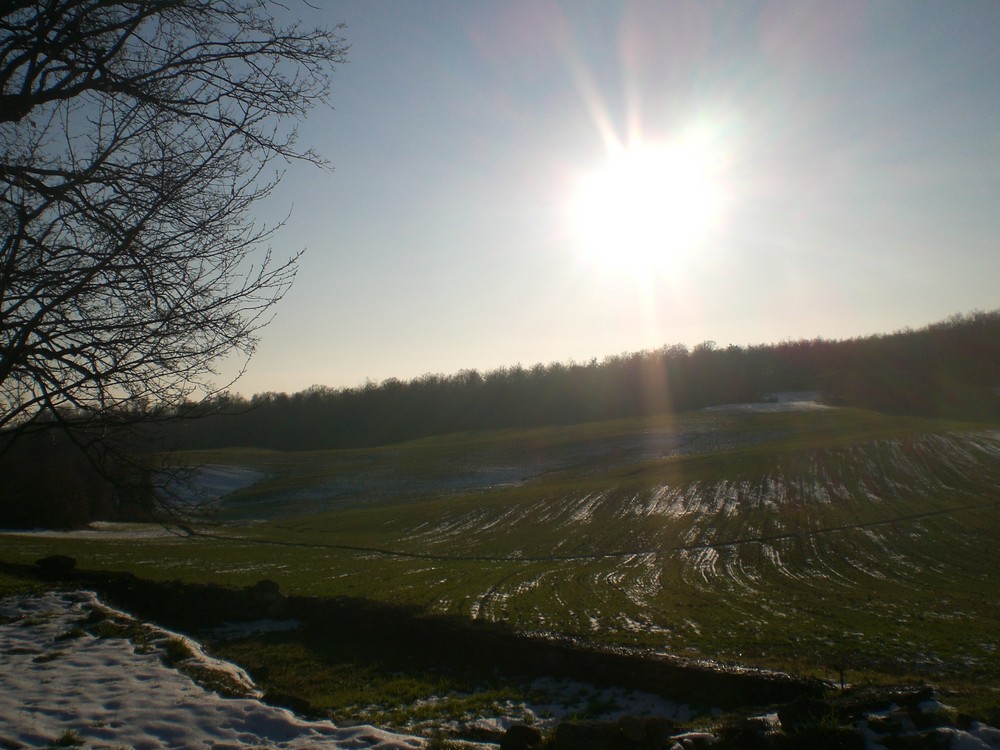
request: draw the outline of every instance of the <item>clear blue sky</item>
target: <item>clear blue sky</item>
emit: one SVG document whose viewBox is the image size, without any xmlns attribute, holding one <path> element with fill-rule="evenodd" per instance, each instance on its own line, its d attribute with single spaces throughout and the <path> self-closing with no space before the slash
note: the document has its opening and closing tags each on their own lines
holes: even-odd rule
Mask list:
<svg viewBox="0 0 1000 750">
<path fill-rule="evenodd" d="M 676 343 L 757 344 L 812 337 L 841 338 L 925 325 L 956 312 L 1000 308 L 1000 5 L 992 0 L 925 2 L 704 2 L 315 0 L 313 9 L 292 2 L 291 13 L 309 25 L 345 23 L 350 60 L 333 75 L 332 111 L 318 109 L 301 128 L 301 140 L 331 159 L 333 174 L 292 164 L 281 187 L 260 209 L 261 220 L 293 212 L 272 246 L 279 256 L 307 248 L 296 283 L 279 307 L 237 392 L 296 391 L 317 384 L 340 387 L 397 377 L 593 358 Z M 603 203 L 579 216 L 582 185 L 598 185 Z M 639 167 L 615 183 L 608 177 L 623 152 Z M 605 204 L 627 203 L 608 216 Z"/>
</svg>

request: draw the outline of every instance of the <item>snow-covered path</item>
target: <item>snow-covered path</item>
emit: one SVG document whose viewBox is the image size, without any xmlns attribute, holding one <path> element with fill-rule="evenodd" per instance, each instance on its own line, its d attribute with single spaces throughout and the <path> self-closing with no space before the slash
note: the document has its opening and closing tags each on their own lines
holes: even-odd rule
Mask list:
<svg viewBox="0 0 1000 750">
<path fill-rule="evenodd" d="M 183 674 L 165 667 L 156 653 L 138 653 L 131 641 L 115 637 L 99 638 L 81 631 L 78 624 L 98 602 L 92 593 L 49 593 L 40 597 L 20 597 L 0 601 L 0 747 L 48 747 L 58 740 L 79 739 L 86 748 L 209 748 L 225 750 L 248 748 L 377 748 L 381 750 L 411 750 L 425 744 L 421 739 L 393 734 L 368 726 L 340 728 L 327 721 L 306 721 L 283 709 L 270 706 L 252 698 L 224 698 L 200 687 Z"/>
</svg>

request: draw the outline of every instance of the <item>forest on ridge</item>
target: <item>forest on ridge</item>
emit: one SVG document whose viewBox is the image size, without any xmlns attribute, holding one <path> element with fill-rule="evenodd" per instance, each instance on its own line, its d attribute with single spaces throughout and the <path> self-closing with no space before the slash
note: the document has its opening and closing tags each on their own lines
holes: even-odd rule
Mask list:
<svg viewBox="0 0 1000 750">
<path fill-rule="evenodd" d="M 267 392 L 248 398 L 226 393 L 196 407 L 199 419 L 179 421 L 170 432 L 177 448 L 202 448 L 242 446 L 290 450 L 365 447 L 440 434 L 473 430 L 570 424 L 686 411 L 713 405 L 758 401 L 778 391 L 816 391 L 825 403 L 922 416 L 994 421 L 1000 418 L 1000 310 L 957 315 L 923 328 L 842 340 L 813 339 L 744 347 L 705 342 L 692 348 L 679 345 L 606 357 L 602 360 L 503 367 L 487 372 L 466 369 L 452 375 L 428 374 L 406 382 L 395 378 L 339 390 L 318 385 L 294 394 Z"/>
</svg>

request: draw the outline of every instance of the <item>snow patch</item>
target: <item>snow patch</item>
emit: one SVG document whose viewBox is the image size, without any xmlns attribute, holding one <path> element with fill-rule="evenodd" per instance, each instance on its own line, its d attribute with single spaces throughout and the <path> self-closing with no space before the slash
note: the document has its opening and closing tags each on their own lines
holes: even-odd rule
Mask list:
<svg viewBox="0 0 1000 750">
<path fill-rule="evenodd" d="M 818 401 L 820 393 L 816 391 L 795 391 L 766 394 L 760 402 L 728 404 L 706 407 L 702 411 L 715 412 L 747 411 L 756 412 L 779 412 L 824 410 L 833 408 Z"/>
<path fill-rule="evenodd" d="M 0 535 L 30 536 L 39 538 L 54 539 L 131 540 L 159 539 L 178 536 L 177 532 L 156 523 L 91 522 L 86 528 L 71 530 L 49 530 L 45 529 L 29 530 L 0 531 Z"/>
<path fill-rule="evenodd" d="M 225 747 L 234 750 L 264 746 L 284 750 L 347 748 L 372 748 L 380 750 L 411 750 L 422 747 L 425 741 L 366 726 L 340 728 L 328 721 L 307 721 L 284 709 L 273 707 L 251 698 L 227 699 L 198 686 L 185 676 L 164 666 L 156 654 L 138 652 L 130 641 L 120 638 L 97 638 L 74 629 L 88 611 L 99 605 L 93 593 L 72 594 L 55 591 L 39 597 L 21 597 L 0 601 L 0 651 L 3 655 L 3 668 L 0 672 L 0 746 L 47 747 L 66 732 L 74 732 L 85 742 L 100 745 L 125 745 L 140 750 L 167 747 Z"/>
<path fill-rule="evenodd" d="M 177 469 L 163 474 L 161 492 L 166 496 L 187 504 L 200 505 L 217 500 L 227 495 L 255 484 L 268 476 L 263 472 L 242 466 L 208 464 L 186 469 Z"/>
</svg>

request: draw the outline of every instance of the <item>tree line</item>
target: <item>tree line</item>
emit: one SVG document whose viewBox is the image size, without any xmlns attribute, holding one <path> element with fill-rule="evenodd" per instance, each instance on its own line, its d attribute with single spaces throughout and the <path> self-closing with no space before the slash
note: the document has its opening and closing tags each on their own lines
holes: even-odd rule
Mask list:
<svg viewBox="0 0 1000 750">
<path fill-rule="evenodd" d="M 918 415 L 1000 420 L 1000 311 L 961 314 L 921 329 L 842 340 L 811 339 L 765 345 L 717 347 L 711 340 L 690 348 L 680 345 L 607 357 L 602 360 L 503 367 L 487 372 L 466 369 L 452 375 L 428 374 L 405 382 L 394 378 L 353 388 L 314 387 L 292 394 L 267 392 L 248 398 L 226 393 L 197 408 L 200 419 L 179 421 L 173 436 L 179 448 L 246 446 L 292 450 L 373 446 L 439 434 L 480 429 L 557 425 L 680 412 L 712 405 L 760 400 L 773 391 L 815 390 L 826 403 Z"/>
</svg>

